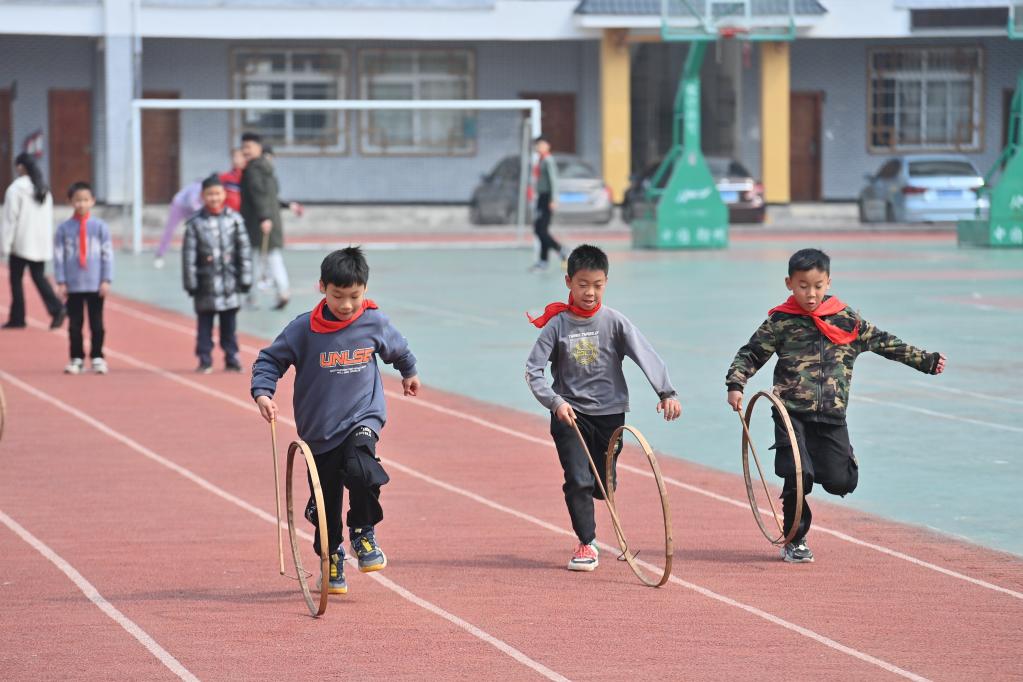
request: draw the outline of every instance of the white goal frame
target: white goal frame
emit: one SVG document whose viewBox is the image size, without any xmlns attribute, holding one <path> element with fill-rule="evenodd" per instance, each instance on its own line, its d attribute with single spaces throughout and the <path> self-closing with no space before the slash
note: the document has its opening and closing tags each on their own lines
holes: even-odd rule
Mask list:
<svg viewBox="0 0 1023 682">
<path fill-rule="evenodd" d="M 526 213 L 526 189 L 529 177 L 529 146 L 532 140 L 541 135 L 541 102 L 534 99 L 485 100 L 477 99 L 455 100 L 261 100 L 222 99 L 133 99 L 131 104 L 132 202 L 132 253 L 138 254 L 142 252 L 143 189 L 142 110 L 251 110 L 318 111 L 433 110 L 523 111 L 527 113 L 528 126 L 523 126 L 521 157 L 522 161 L 517 218 L 517 241 L 521 241 Z"/>
</svg>

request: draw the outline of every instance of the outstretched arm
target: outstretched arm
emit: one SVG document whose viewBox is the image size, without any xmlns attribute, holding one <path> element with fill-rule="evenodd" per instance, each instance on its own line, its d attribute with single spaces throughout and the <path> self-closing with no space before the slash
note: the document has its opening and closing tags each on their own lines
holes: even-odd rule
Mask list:
<svg viewBox="0 0 1023 682">
<path fill-rule="evenodd" d="M 931 352 L 911 346 L 892 334 L 881 330 L 865 320 L 861 320 L 861 330 L 857 342 L 863 351 L 869 351 L 891 360 L 896 361 L 928 374 L 938 374 L 944 370 L 945 358 L 941 353 Z"/>
<path fill-rule="evenodd" d="M 777 347 L 773 329 L 769 318 L 763 322 L 750 339 L 736 354 L 726 376 L 726 383 L 728 391 L 727 402 L 736 411 L 741 410 L 742 402 L 742 393 L 747 382 L 770 358 L 776 351 Z"/>
<path fill-rule="evenodd" d="M 658 413 L 662 413 L 666 421 L 671 421 L 679 417 L 681 413 L 681 406 L 677 398 L 677 393 L 671 382 L 666 365 L 643 334 L 629 320 L 622 320 L 621 338 L 623 345 L 623 353 L 638 365 L 657 394 L 659 399 L 656 409 Z"/>
</svg>

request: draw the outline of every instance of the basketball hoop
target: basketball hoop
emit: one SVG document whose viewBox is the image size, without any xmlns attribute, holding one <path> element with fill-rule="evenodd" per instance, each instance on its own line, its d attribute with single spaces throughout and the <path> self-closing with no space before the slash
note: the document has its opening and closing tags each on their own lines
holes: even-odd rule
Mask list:
<svg viewBox="0 0 1023 682">
<path fill-rule="evenodd" d="M 749 32 L 748 28 L 737 26 L 722 26 L 718 28 L 719 38 L 726 39 L 731 39 L 745 37 Z"/>
</svg>

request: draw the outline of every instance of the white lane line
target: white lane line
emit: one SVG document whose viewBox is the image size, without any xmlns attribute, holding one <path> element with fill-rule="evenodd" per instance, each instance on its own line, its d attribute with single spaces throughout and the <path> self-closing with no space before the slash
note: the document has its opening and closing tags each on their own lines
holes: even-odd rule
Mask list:
<svg viewBox="0 0 1023 682">
<path fill-rule="evenodd" d="M 140 643 L 167 668 L 181 679 L 191 682 L 198 682 L 198 678 L 189 671 L 172 655 L 161 646 L 137 624 L 108 602 L 98 590 L 77 570 L 48 546 L 7 514 L 0 510 L 0 522 L 16 534 L 64 573 L 87 598 Z"/>
<path fill-rule="evenodd" d="M 988 582 L 926 561 L 885 546 L 862 540 L 841 531 L 815 524 L 814 530 L 858 546 L 867 548 L 925 569 L 990 590 L 1023 600 L 1023 593 Z M 421 398 L 403 403 L 431 410 L 548 448 L 554 448 L 550 440 L 529 435 L 491 422 L 464 412 L 432 403 Z M 733 498 L 668 477 L 664 477 L 665 483 L 744 510 L 749 509 L 748 500 Z M 148 314 L 123 305 L 118 305 L 114 308 L 141 319 L 153 321 L 165 327 L 190 336 L 194 334 L 194 329 L 160 319 Z M 145 368 L 206 393 L 217 394 L 200 384 L 189 381 L 151 365 L 123 356 L 128 361 L 137 366 Z M 641 475 L 652 478 L 652 474 L 646 470 L 622 463 L 619 468 Z M 254 355 L 260 350 L 242 343 L 241 349 Z M 390 397 L 403 397 L 398 392 L 384 391 Z M 41 322 L 32 321 L 37 327 L 46 328 Z M 252 409 L 256 409 L 250 403 L 246 403 Z M 768 510 L 759 510 L 767 515 Z"/>
<path fill-rule="evenodd" d="M 1019 427 L 965 417 L 932 410 L 896 402 L 892 402 L 880 400 L 858 394 L 855 400 L 881 405 L 886 407 L 900 409 L 943 419 L 977 425 L 992 429 L 1001 430 L 1019 433 L 1023 433 L 1023 427 Z"/>
<path fill-rule="evenodd" d="M 204 489 L 276 526 L 276 517 L 232 494 L 188 469 L 162 456 L 126 435 L 108 426 L 98 419 L 23 381 L 0 369 L 0 375 L 4 380 L 43 401 L 78 419 L 147 458 L 171 470 Z M 394 582 L 375 573 L 361 574 L 372 579 L 403 598 L 448 621 L 550 680 L 568 682 L 568 678 L 548 668 L 507 643 L 493 636 L 465 620 L 418 596 Z M 139 629 L 137 634 L 108 611 L 109 615 L 153 650 L 141 636 L 149 637 Z M 111 610 L 132 625 L 120 612 L 103 600 Z M 172 661 L 178 663 L 154 642 L 151 643 Z M 183 679 L 195 680 L 188 671 L 180 668 L 188 677 Z M 254 409 L 250 403 L 241 403 L 248 409 Z M 311 542 L 312 537 L 307 533 L 301 534 Z M 94 588 L 85 583 L 98 596 Z M 230 402 L 241 402 L 231 398 Z M 291 420 L 281 419 L 293 424 Z M 229 398 L 225 393 L 221 397 Z"/>
<path fill-rule="evenodd" d="M 91 416 L 1 370 L 0 374 L 6 381 L 59 408 L 150 459 L 172 470 L 204 488 L 271 523 L 276 524 L 276 518 L 229 493 L 180 465 L 176 464 Z M 701 595 L 747 612 L 838 651 L 898 675 L 914 680 L 926 679 L 892 664 L 838 642 L 816 632 L 744 603 L 673 576 L 672 581 Z M 389 457 L 388 462 L 397 469 L 447 491 L 452 492 L 562 535 L 573 535 L 571 532 L 472 492 L 426 475 Z M 431 604 L 428 610 L 441 616 L 550 679 L 565 680 L 562 676 L 530 658 L 520 651 L 437 606 Z M 206 394 L 250 411 L 255 410 L 250 401 L 242 401 L 230 395 L 196 384 Z M 404 597 L 406 592 L 415 598 L 409 600 L 418 605 L 429 603 L 376 574 L 367 574 L 372 578 L 378 579 L 382 585 Z M 161 371 L 161 375 L 170 375 L 186 386 L 194 382 Z M 278 420 L 294 427 L 295 423 L 290 417 L 279 415 Z M 614 551 L 611 546 L 601 543 L 605 551 Z M 143 369 L 146 363 L 132 362 Z M 657 570 L 653 565 L 643 562 L 651 570 Z M 311 540 L 307 533 L 302 535 Z"/>
<path fill-rule="evenodd" d="M 998 403 L 1006 403 L 1016 405 L 1023 405 L 1023 400 L 1016 399 L 1007 397 L 959 389 L 938 384 L 929 383 L 913 380 L 908 383 L 930 390 L 936 390 L 990 401 Z"/>
</svg>

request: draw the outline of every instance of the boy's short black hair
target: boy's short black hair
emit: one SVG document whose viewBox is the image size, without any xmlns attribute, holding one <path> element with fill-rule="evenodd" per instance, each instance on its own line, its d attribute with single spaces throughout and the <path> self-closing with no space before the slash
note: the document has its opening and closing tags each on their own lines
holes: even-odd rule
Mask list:
<svg viewBox="0 0 1023 682">
<path fill-rule="evenodd" d="M 324 285 L 331 284 L 340 287 L 348 287 L 368 284 L 369 268 L 366 260 L 360 247 L 352 246 L 342 249 L 336 250 L 327 255 L 322 262 L 320 280 Z"/>
<path fill-rule="evenodd" d="M 203 191 L 211 187 L 218 186 L 223 186 L 223 184 L 217 173 L 213 173 L 204 179 L 201 184 L 201 188 Z"/>
<path fill-rule="evenodd" d="M 550 144 L 550 142 L 548 138 L 542 135 L 537 137 L 533 140 L 533 145 L 543 142 Z"/>
<path fill-rule="evenodd" d="M 796 272 L 813 270 L 815 269 L 830 275 L 830 259 L 828 255 L 819 249 L 808 248 L 797 251 L 790 257 L 788 265 L 788 274 L 790 277 Z"/>
<path fill-rule="evenodd" d="M 86 190 L 93 194 L 93 190 L 90 184 L 84 181 L 76 181 L 69 186 L 67 193 L 67 198 L 72 200 L 75 193 L 82 190 Z"/>
<path fill-rule="evenodd" d="M 260 135 L 254 132 L 249 131 L 242 133 L 241 140 L 242 143 L 250 141 L 262 145 L 262 139 Z"/>
<path fill-rule="evenodd" d="M 577 272 L 581 270 L 596 270 L 603 271 L 606 276 L 608 274 L 609 266 L 607 255 L 598 247 L 586 244 L 584 244 L 575 248 L 568 257 L 567 268 L 568 276 L 571 277 Z"/>
</svg>

